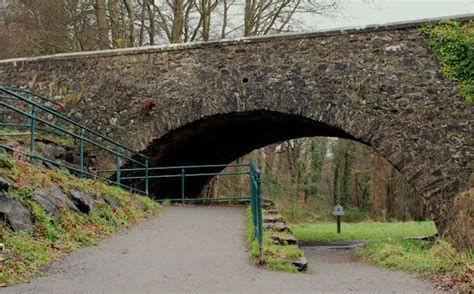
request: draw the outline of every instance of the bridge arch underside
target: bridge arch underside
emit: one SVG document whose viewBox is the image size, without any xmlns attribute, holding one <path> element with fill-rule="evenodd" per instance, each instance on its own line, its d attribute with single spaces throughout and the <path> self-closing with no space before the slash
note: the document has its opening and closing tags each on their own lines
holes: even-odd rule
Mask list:
<svg viewBox="0 0 474 294">
<path fill-rule="evenodd" d="M 342 130 L 305 117 L 277 112 L 260 110 L 258 111 L 238 112 L 216 115 L 208 118 L 204 118 L 179 128 L 152 142 L 144 152 L 150 156 L 150 166 L 206 165 L 211 164 L 227 164 L 245 155 L 254 150 L 271 144 L 296 138 L 317 136 L 334 137 L 357 140 Z M 150 184 L 150 193 L 157 198 L 181 198 L 181 178 L 166 178 L 166 179 L 152 180 Z M 192 198 L 198 197 L 206 185 L 213 177 L 188 177 L 186 181 L 185 195 Z M 208 169 L 202 170 L 193 169 L 192 172 L 220 172 L 220 168 Z M 174 170 L 170 173 L 180 173 Z M 160 174 L 154 171 L 154 175 Z M 170 171 L 160 173 L 169 173 Z"/>
</svg>

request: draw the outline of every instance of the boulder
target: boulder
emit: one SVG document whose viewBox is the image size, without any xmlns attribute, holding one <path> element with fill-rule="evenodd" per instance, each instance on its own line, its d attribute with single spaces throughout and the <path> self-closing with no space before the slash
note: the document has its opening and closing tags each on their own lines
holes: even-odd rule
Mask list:
<svg viewBox="0 0 474 294">
<path fill-rule="evenodd" d="M 46 157 L 46 158 L 51 159 L 60 159 L 64 158 L 66 153 L 66 149 L 60 146 L 51 143 L 47 144 L 47 143 L 38 142 L 36 145 L 38 151 Z"/>
<path fill-rule="evenodd" d="M 46 190 L 37 190 L 33 191 L 32 196 L 45 211 L 52 214 L 56 217 L 60 217 L 60 207 L 68 207 L 75 211 L 79 211 L 78 207 L 74 203 L 58 186 L 54 186 Z"/>
<path fill-rule="evenodd" d="M 19 201 L 13 198 L 7 197 L 9 196 L 1 192 L 0 197 L 0 218 L 6 220 L 6 221 L 14 231 L 25 230 L 29 231 L 33 230 L 33 225 L 32 216 L 29 210 L 22 205 Z"/>
<path fill-rule="evenodd" d="M 77 149 L 76 151 L 76 147 L 68 146 L 66 150 L 66 151 L 64 159 L 66 162 L 74 164 L 80 164 L 80 155 L 78 151 Z M 85 153 L 84 156 L 85 158 Z"/>
<path fill-rule="evenodd" d="M 84 213 L 88 213 L 92 210 L 96 208 L 97 208 L 97 206 L 93 198 L 89 193 L 77 190 L 71 190 L 69 194 L 70 198 L 80 211 Z"/>
<path fill-rule="evenodd" d="M 132 201 L 132 205 L 136 208 L 142 211 L 146 211 L 147 210 L 147 206 L 141 201 L 135 199 Z"/>
<path fill-rule="evenodd" d="M 12 184 L 12 183 L 8 177 L 2 174 L 0 174 L 0 191 L 7 191 L 8 189 Z"/>
<path fill-rule="evenodd" d="M 301 257 L 291 263 L 297 267 L 298 271 L 303 272 L 307 270 L 308 268 L 308 263 L 307 259 L 303 256 Z"/>
<path fill-rule="evenodd" d="M 119 207 L 119 206 L 116 201 L 112 198 L 106 195 L 96 194 L 95 197 L 97 200 L 105 202 L 108 205 L 113 209 L 118 209 Z"/>
</svg>

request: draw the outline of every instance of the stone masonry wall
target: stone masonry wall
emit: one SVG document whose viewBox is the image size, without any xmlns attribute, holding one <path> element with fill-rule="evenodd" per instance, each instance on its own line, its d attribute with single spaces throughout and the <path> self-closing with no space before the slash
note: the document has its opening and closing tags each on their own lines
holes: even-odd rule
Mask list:
<svg viewBox="0 0 474 294">
<path fill-rule="evenodd" d="M 151 164 L 163 164 L 181 158 L 197 163 L 214 158 L 215 162 L 228 162 L 262 145 L 294 137 L 310 135 L 328 135 L 351 138 L 368 145 L 394 165 L 423 197 L 430 202 L 437 217 L 442 217 L 444 207 L 455 193 L 466 189 L 474 160 L 474 106 L 467 103 L 459 96 L 455 84 L 442 76 L 439 65 L 416 24 L 358 30 L 338 31 L 176 46 L 54 56 L 43 58 L 0 61 L 0 85 L 25 86 L 65 102 L 68 115 L 151 156 Z M 139 114 L 146 103 L 152 111 Z"/>
</svg>

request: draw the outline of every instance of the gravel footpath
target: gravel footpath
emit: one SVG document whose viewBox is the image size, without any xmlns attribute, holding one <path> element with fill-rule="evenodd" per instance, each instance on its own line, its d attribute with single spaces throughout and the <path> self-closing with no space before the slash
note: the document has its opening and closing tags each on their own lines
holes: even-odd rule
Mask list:
<svg viewBox="0 0 474 294">
<path fill-rule="evenodd" d="M 314 269 L 314 274 L 293 274 L 267 271 L 250 264 L 245 239 L 245 212 L 243 208 L 235 207 L 168 207 L 153 219 L 101 242 L 98 246 L 84 248 L 52 266 L 47 276 L 35 279 L 30 283 L 0 289 L 0 293 L 181 293 L 345 293 L 435 293 L 434 289 L 427 283 L 417 279 L 415 275 L 378 268 L 351 260 L 348 254 L 308 251 L 307 256 Z"/>
</svg>

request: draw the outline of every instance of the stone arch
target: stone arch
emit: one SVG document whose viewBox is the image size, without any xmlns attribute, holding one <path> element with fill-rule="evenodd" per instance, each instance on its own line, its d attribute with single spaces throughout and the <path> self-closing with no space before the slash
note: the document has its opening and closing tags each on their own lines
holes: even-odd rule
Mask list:
<svg viewBox="0 0 474 294">
<path fill-rule="evenodd" d="M 302 137 L 312 137 L 316 136 L 335 137 L 354 140 L 365 143 L 348 134 L 343 130 L 300 115 L 264 110 L 233 112 L 226 114 L 219 114 L 197 120 L 169 132 L 165 135 L 153 141 L 143 152 L 149 156 L 151 166 L 199 165 L 216 164 L 225 164 L 233 161 L 256 149 L 275 143 Z M 158 181 L 152 181 L 150 185 L 150 193 L 159 198 L 179 198 L 181 194 L 180 179 L 165 179 Z M 197 197 L 211 177 L 200 177 L 186 179 L 186 197 Z M 213 169 L 217 171 L 221 169 Z"/>
<path fill-rule="evenodd" d="M 202 43 L 78 53 L 0 61 L 0 84 L 10 86 L 32 85 L 34 91 L 63 99 L 71 116 L 87 125 L 136 149 L 148 152 L 156 164 L 167 164 L 174 155 L 163 156 L 167 147 L 156 147 L 180 141 L 185 135 L 191 137 L 193 128 L 210 131 L 209 124 L 224 125 L 236 119 L 254 120 L 263 125 L 266 119 L 278 124 L 280 120 L 296 127 L 284 135 L 271 137 L 275 140 L 306 135 L 303 131 L 310 125 L 308 133 L 318 135 L 318 126 L 335 136 L 351 138 L 371 146 L 397 169 L 432 206 L 433 211 L 439 218 L 455 194 L 467 188 L 474 160 L 474 106 L 467 103 L 459 96 L 455 84 L 443 77 L 438 62 L 427 45 L 419 27 L 423 22 L 394 25 L 263 37 L 252 39 L 227 40 Z M 214 153 L 212 163 L 228 161 L 227 154 Z M 146 115 L 140 111 L 145 100 L 154 105 Z M 262 143 L 243 146 L 238 150 L 243 152 Z M 267 127 L 275 133 L 275 128 Z"/>
</svg>

